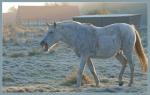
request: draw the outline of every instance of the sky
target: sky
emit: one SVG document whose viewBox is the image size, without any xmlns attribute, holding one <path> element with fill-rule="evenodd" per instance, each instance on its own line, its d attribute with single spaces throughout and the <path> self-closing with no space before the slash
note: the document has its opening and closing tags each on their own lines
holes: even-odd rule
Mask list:
<svg viewBox="0 0 150 95">
<path fill-rule="evenodd" d="M 45 3 L 48 3 L 48 4 L 62 4 L 62 2 L 2 2 L 2 13 L 7 13 L 8 11 L 12 7 L 18 8 L 18 6 L 42 6 L 45 5 Z M 83 2 L 82 3 L 81 2 L 74 2 L 73 4 L 72 2 L 65 2 L 66 3 L 70 4 L 70 5 L 77 5 L 78 7 L 82 7 Z M 64 2 L 63 2 L 64 3 Z"/>
<path fill-rule="evenodd" d="M 9 9 L 9 8 L 13 7 L 18 8 L 18 6 L 41 6 L 45 4 L 47 2 L 2 2 L 2 13 L 7 13 Z M 49 4 L 55 4 L 55 2 L 49 2 Z M 59 3 L 59 2 L 58 1 L 58 3 Z"/>
</svg>

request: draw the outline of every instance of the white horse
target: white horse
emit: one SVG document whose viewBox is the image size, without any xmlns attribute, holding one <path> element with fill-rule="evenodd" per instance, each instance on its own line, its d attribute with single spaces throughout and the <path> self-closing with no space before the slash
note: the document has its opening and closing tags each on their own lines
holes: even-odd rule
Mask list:
<svg viewBox="0 0 150 95">
<path fill-rule="evenodd" d="M 129 64 L 131 72 L 130 79 L 128 86 L 131 86 L 133 82 L 134 66 L 132 58 L 133 52 L 135 48 L 136 54 L 137 54 L 141 64 L 142 70 L 147 73 L 148 60 L 143 48 L 140 37 L 137 31 L 134 27 L 135 26 L 123 23 L 117 23 L 105 26 L 106 27 L 97 27 L 91 24 L 79 23 L 80 22 L 70 21 L 65 21 L 63 22 L 55 23 L 52 25 L 48 25 L 49 29 L 47 34 L 41 42 L 42 47 L 44 47 L 46 51 L 47 51 L 49 47 L 50 47 L 59 41 L 61 41 L 71 46 L 74 50 L 77 55 L 77 56 L 81 58 L 80 66 L 78 71 L 77 80 L 77 87 L 80 87 L 81 85 L 82 76 L 85 65 L 86 63 L 94 77 L 96 84 L 96 86 L 99 86 L 99 81 L 95 68 L 92 63 L 91 58 L 108 58 L 114 56 L 115 56 L 117 60 L 119 60 L 122 65 L 122 67 L 121 71 L 119 75 L 119 86 L 123 85 L 122 78 L 127 63 Z"/>
</svg>

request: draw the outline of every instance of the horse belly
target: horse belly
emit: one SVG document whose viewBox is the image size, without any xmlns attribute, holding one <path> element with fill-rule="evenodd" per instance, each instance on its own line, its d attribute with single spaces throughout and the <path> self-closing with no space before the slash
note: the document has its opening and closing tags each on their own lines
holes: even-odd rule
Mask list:
<svg viewBox="0 0 150 95">
<path fill-rule="evenodd" d="M 96 57 L 104 58 L 108 58 L 114 56 L 120 49 L 120 40 L 115 37 L 106 36 L 104 37 L 100 37 L 98 41 L 98 47 L 96 53 Z"/>
</svg>

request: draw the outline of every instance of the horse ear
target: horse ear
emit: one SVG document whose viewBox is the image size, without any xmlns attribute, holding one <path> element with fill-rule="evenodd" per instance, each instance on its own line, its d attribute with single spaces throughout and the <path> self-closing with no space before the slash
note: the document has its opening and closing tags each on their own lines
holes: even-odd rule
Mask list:
<svg viewBox="0 0 150 95">
<path fill-rule="evenodd" d="M 56 27 L 56 22 L 54 22 L 54 27 Z"/>
</svg>

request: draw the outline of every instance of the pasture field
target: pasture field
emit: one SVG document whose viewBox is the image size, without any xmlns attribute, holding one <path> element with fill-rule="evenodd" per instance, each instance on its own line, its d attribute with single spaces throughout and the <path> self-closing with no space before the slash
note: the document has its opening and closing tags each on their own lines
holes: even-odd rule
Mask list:
<svg viewBox="0 0 150 95">
<path fill-rule="evenodd" d="M 140 93 L 140 95 L 145 95 L 147 91 L 147 75 L 142 74 L 139 62 L 136 56 L 134 58 L 135 66 L 134 83 L 132 87 L 128 87 L 127 85 L 129 81 L 130 75 L 130 70 L 128 65 L 126 69 L 123 77 L 124 85 L 119 87 L 118 84 L 118 76 L 121 69 L 121 64 L 115 58 L 103 59 L 92 59 L 101 82 L 101 86 L 96 88 L 94 83 L 92 75 L 86 66 L 84 73 L 85 75 L 83 85 L 80 89 L 75 89 L 75 79 L 77 70 L 79 66 L 79 58 L 75 54 L 71 48 L 60 41 L 59 45 L 49 52 L 44 52 L 40 46 L 40 42 L 42 38 L 45 33 L 46 29 L 41 29 L 29 28 L 17 26 L 8 26 L 4 28 L 3 47 L 3 89 L 4 92 L 108 92 L 112 93 L 112 92 L 116 93 L 120 92 L 131 93 Z M 143 44 L 145 48 L 147 54 L 147 29 L 143 28 L 140 34 L 141 35 Z"/>
</svg>

